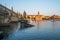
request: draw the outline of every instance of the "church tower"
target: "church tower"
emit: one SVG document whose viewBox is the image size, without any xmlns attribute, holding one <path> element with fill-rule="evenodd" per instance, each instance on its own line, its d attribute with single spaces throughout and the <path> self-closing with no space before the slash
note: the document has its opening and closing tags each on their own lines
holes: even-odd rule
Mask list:
<svg viewBox="0 0 60 40">
<path fill-rule="evenodd" d="M 37 15 L 40 15 L 39 10 Z"/>
</svg>

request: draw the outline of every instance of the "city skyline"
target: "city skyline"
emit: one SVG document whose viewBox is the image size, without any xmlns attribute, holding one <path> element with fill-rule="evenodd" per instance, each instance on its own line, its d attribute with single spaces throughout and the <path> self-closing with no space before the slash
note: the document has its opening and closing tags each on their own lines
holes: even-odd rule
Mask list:
<svg viewBox="0 0 60 40">
<path fill-rule="evenodd" d="M 25 10 L 27 13 L 28 14 L 37 14 L 38 12 L 39 11 L 41 15 L 55 15 L 53 14 L 58 15 L 60 15 L 60 11 L 59 13 L 60 9 L 60 0 L 6 0 L 8 1 L 4 0 L 0 0 L 0 4 L 4 5 L 10 9 L 11 9 L 12 6 L 15 12 L 16 11 L 20 11 L 18 12 L 23 13 Z"/>
</svg>

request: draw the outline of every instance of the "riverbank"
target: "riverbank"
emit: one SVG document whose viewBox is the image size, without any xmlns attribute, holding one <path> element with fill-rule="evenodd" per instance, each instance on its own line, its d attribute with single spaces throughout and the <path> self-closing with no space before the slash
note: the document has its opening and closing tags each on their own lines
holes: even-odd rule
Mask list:
<svg viewBox="0 0 60 40">
<path fill-rule="evenodd" d="M 40 21 L 42 22 L 38 21 L 35 21 L 37 22 L 33 21 L 30 23 L 36 25 L 33 27 L 29 27 L 25 29 L 19 30 L 20 24 L 20 22 L 17 26 L 16 24 L 16 27 L 19 27 L 15 29 L 12 33 L 13 34 L 11 34 L 6 38 L 3 40 L 53 40 L 51 39 L 56 40 L 60 40 L 60 21 L 54 21 L 54 23 L 50 21 L 44 20 L 46 21 Z"/>
<path fill-rule="evenodd" d="M 21 22 L 12 22 L 0 25 L 0 31 L 4 32 L 1 34 L 3 35 L 0 35 L 3 39 L 3 37 L 7 37 L 7 35 L 8 35 L 13 32 L 11 31 L 17 28 L 19 28 L 19 30 L 22 29 L 34 26 L 32 24 L 28 24 L 30 23 L 26 20 L 21 21 L 23 20 L 19 21 Z M 18 26 L 19 23 L 20 26 Z"/>
</svg>

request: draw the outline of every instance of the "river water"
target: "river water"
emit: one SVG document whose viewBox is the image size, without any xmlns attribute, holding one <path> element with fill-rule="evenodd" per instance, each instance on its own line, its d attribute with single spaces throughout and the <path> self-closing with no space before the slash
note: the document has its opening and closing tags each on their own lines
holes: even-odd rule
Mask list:
<svg viewBox="0 0 60 40">
<path fill-rule="evenodd" d="M 6 38 L 3 40 L 60 40 L 60 21 L 30 21 L 30 25 L 31 24 L 35 25 L 33 27 L 29 27 L 24 29 L 20 29 L 20 28 L 21 27 L 19 22 L 16 26 L 16 29 L 15 27 L 13 31 L 12 29 L 12 33 Z"/>
</svg>

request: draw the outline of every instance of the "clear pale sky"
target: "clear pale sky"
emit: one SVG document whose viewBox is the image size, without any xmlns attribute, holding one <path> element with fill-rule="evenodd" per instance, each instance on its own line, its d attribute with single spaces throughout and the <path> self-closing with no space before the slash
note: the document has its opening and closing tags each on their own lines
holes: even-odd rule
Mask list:
<svg viewBox="0 0 60 40">
<path fill-rule="evenodd" d="M 60 15 L 60 0 L 0 0 L 0 4 L 2 4 L 7 7 L 11 9 L 11 6 L 13 6 L 14 11 L 18 11 L 17 10 L 21 13 L 23 13 L 24 9 L 27 13 L 28 14 L 37 14 L 38 10 L 39 11 L 41 15 L 54 15 L 52 14 Z"/>
</svg>

